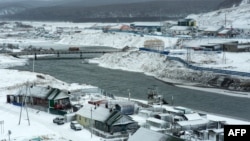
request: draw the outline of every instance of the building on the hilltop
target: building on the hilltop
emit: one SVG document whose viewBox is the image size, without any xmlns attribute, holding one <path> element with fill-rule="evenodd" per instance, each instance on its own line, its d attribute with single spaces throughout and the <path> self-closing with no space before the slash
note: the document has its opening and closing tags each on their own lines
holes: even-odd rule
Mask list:
<svg viewBox="0 0 250 141">
<path fill-rule="evenodd" d="M 168 31 L 172 34 L 171 35 L 175 36 L 178 35 L 191 35 L 192 34 L 194 30 L 193 27 L 189 26 L 172 26 L 171 29 L 170 27 Z"/>
<path fill-rule="evenodd" d="M 179 20 L 177 25 L 180 26 L 196 26 L 196 21 L 193 19 L 182 19 L 180 20 Z"/>
<path fill-rule="evenodd" d="M 206 36 L 217 36 L 219 32 L 223 30 L 223 26 L 208 26 L 210 27 L 206 27 L 202 29 L 199 30 L 201 30 L 203 35 Z"/>
<path fill-rule="evenodd" d="M 162 27 L 162 23 L 160 22 L 133 22 L 135 23 L 131 23 L 130 26 L 132 29 L 137 29 L 143 31 L 145 29 L 147 29 L 149 33 L 152 32 L 156 31 L 160 32 Z"/>
</svg>

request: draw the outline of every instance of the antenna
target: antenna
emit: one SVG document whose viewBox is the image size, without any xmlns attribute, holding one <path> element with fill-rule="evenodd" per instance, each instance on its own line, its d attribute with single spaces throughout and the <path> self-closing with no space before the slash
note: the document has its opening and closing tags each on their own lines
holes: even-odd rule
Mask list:
<svg viewBox="0 0 250 141">
<path fill-rule="evenodd" d="M 28 124 L 30 125 L 29 115 L 28 112 L 26 100 L 28 93 L 27 95 L 28 91 L 28 88 L 30 92 L 30 88 L 29 83 L 28 81 L 26 84 L 26 91 L 23 95 L 22 93 L 22 100 L 20 113 L 19 120 L 19 124 L 20 126 L 22 115 L 22 109 L 25 108 L 27 116 Z"/>
</svg>

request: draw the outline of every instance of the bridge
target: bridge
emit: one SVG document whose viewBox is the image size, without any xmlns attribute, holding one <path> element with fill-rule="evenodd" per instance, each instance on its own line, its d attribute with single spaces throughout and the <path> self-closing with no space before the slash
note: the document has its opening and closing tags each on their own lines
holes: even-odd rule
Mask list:
<svg viewBox="0 0 250 141">
<path fill-rule="evenodd" d="M 121 50 L 115 49 L 111 49 L 97 50 L 93 50 L 89 49 L 89 50 L 70 51 L 66 50 L 52 50 L 36 51 L 30 51 L 14 52 L 8 53 L 8 54 L 13 56 L 16 57 L 30 55 L 34 55 L 34 59 L 37 60 L 37 56 L 40 55 L 56 55 L 59 59 L 60 55 L 67 54 L 75 54 L 79 55 L 80 60 L 81 59 L 83 58 L 83 54 L 101 54 L 110 53 L 121 52 Z"/>
</svg>

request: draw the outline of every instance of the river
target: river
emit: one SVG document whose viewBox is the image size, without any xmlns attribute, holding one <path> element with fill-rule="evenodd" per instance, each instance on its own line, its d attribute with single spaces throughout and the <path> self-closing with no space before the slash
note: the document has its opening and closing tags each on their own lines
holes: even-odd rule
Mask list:
<svg viewBox="0 0 250 141">
<path fill-rule="evenodd" d="M 147 76 L 141 73 L 118 70 L 109 69 L 101 67 L 95 64 L 88 64 L 82 63 L 82 60 L 78 59 L 44 59 L 35 61 L 35 72 L 37 72 L 51 75 L 60 80 L 64 81 L 68 83 L 73 83 L 88 84 L 96 86 L 103 89 L 117 96 L 128 97 L 128 89 L 131 94 L 131 98 L 143 99 L 146 100 L 147 98 L 147 92 L 148 88 L 153 88 L 151 87 L 156 86 L 159 94 L 163 95 L 167 102 L 171 103 L 171 97 L 174 96 L 174 105 L 183 106 L 188 107 L 192 109 L 199 110 L 226 116 L 240 119 L 250 121 L 250 105 L 249 107 L 250 99 L 246 98 L 235 97 L 213 93 L 196 90 L 189 89 L 177 87 L 163 82 L 158 80 L 151 76 Z M 32 71 L 32 60 L 28 65 L 11 68 L 14 69 Z"/>
</svg>

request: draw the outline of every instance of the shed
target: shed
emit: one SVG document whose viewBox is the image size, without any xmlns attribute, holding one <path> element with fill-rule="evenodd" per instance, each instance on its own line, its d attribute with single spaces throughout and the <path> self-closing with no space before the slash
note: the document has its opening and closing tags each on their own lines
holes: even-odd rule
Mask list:
<svg viewBox="0 0 250 141">
<path fill-rule="evenodd" d="M 127 115 L 133 115 L 135 110 L 135 108 L 134 104 L 130 104 L 120 103 L 121 104 L 116 104 L 115 107 L 115 109 L 121 112 L 122 114 Z"/>
<path fill-rule="evenodd" d="M 183 141 L 185 140 L 169 135 L 170 134 L 165 134 L 158 132 L 145 128 L 142 127 L 138 129 L 133 135 L 129 137 L 128 141 L 138 141 L 142 140 L 142 136 L 143 137 L 143 141 Z"/>
<path fill-rule="evenodd" d="M 139 115 L 143 117 L 151 117 L 153 114 L 153 112 L 148 110 L 140 110 L 138 114 Z"/>
<path fill-rule="evenodd" d="M 146 122 L 147 124 L 153 127 L 160 128 L 160 129 L 163 128 L 165 129 L 171 126 L 170 125 L 168 122 L 161 120 L 151 117 L 147 119 Z"/>
<path fill-rule="evenodd" d="M 184 114 L 184 117 L 188 120 L 198 120 L 202 119 L 198 113 L 193 113 L 191 114 Z"/>
<path fill-rule="evenodd" d="M 184 114 L 189 114 L 194 112 L 190 109 L 185 107 L 179 106 L 173 108 L 180 111 Z"/>
<path fill-rule="evenodd" d="M 197 120 L 182 121 L 178 121 L 177 124 L 178 125 L 182 128 L 180 129 L 187 130 L 194 130 L 202 128 L 206 128 L 206 127 L 209 122 L 209 120 L 205 119 L 199 119 Z"/>
<path fill-rule="evenodd" d="M 116 109 L 116 110 L 121 112 L 122 114 L 126 115 L 130 115 L 134 114 L 135 110 L 136 110 L 136 106 L 137 104 L 135 102 L 127 100 L 111 100 L 107 103 L 108 105 L 108 107 L 112 107 Z"/>
<path fill-rule="evenodd" d="M 171 122 L 171 124 L 174 120 L 173 116 L 174 117 L 172 114 L 165 113 L 161 113 L 163 114 L 159 114 L 155 115 L 155 118 L 168 122 Z"/>
</svg>

